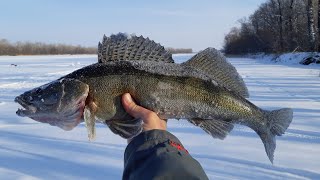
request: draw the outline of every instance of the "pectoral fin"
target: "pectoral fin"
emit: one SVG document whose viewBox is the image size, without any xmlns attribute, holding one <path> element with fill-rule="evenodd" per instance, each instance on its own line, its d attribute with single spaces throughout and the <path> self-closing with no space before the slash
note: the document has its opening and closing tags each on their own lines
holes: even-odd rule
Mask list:
<svg viewBox="0 0 320 180">
<path fill-rule="evenodd" d="M 84 119 L 88 134 L 88 137 L 90 141 L 96 140 L 95 139 L 96 135 L 95 122 L 95 118 L 93 114 L 91 112 L 89 107 L 87 105 L 84 110 Z"/>
</svg>

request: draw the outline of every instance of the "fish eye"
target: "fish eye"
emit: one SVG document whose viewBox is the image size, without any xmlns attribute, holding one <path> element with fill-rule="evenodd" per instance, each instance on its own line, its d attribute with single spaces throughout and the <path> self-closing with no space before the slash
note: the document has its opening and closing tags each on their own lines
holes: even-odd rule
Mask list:
<svg viewBox="0 0 320 180">
<path fill-rule="evenodd" d="M 41 93 L 42 91 L 41 87 L 40 89 L 39 87 L 36 91 L 36 93 Z"/>
<path fill-rule="evenodd" d="M 44 98 L 41 99 L 42 103 L 43 103 L 47 105 L 53 105 L 57 103 L 58 101 L 58 100 L 57 96 L 53 95 L 53 96 L 48 97 L 44 99 Z"/>
</svg>

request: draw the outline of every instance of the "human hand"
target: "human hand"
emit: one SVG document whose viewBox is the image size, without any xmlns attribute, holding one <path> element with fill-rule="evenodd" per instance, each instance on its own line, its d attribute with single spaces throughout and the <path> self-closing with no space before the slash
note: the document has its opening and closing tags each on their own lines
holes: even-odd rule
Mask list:
<svg viewBox="0 0 320 180">
<path fill-rule="evenodd" d="M 165 130 L 167 129 L 167 125 L 166 121 L 159 118 L 156 113 L 147 109 L 137 105 L 132 99 L 131 95 L 129 93 L 125 93 L 122 97 L 122 104 L 127 113 L 134 117 L 134 118 L 138 118 L 142 119 L 143 123 L 143 131 L 147 131 L 155 129 Z"/>
</svg>

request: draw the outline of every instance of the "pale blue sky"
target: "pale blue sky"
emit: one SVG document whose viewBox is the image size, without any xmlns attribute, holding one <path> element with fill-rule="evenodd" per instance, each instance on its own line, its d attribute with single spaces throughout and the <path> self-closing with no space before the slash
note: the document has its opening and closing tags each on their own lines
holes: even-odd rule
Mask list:
<svg viewBox="0 0 320 180">
<path fill-rule="evenodd" d="M 88 46 L 96 46 L 104 34 L 109 35 L 113 33 L 121 32 L 134 33 L 138 35 L 146 36 L 167 47 L 186 48 L 192 48 L 197 51 L 209 47 L 221 48 L 223 44 L 224 35 L 229 32 L 231 27 L 239 25 L 236 21 L 251 14 L 266 0 L 159 0 L 155 1 L 147 0 L 119 0 L 115 1 L 101 0 L 0 0 L 0 38 L 5 38 L 11 41 L 36 41 L 54 43 L 78 44 Z"/>
</svg>

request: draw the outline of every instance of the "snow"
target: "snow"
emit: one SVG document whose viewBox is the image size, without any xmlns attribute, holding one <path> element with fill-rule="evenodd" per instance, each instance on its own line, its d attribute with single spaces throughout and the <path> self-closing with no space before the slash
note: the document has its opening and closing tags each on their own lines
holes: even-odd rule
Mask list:
<svg viewBox="0 0 320 180">
<path fill-rule="evenodd" d="M 263 61 L 266 63 L 273 63 L 291 65 L 295 65 L 299 64 L 302 60 L 308 57 L 318 55 L 320 56 L 320 53 L 314 52 L 296 52 L 294 53 L 286 53 L 278 55 L 276 54 L 261 54 L 249 55 L 248 57 L 254 58 L 255 59 L 259 59 L 259 61 Z M 312 66 L 317 66 L 319 65 L 313 64 L 309 64 Z"/>
<path fill-rule="evenodd" d="M 289 62 L 275 63 L 260 59 L 242 58 L 229 58 L 228 60 L 235 66 L 247 85 L 250 93 L 250 101 L 262 108 L 267 110 L 289 107 L 294 109 L 294 119 L 286 134 L 281 137 L 277 137 L 277 147 L 275 154 L 274 166 L 269 162 L 260 138 L 249 128 L 237 125 L 228 137 L 223 141 L 212 138 L 200 129 L 184 121 L 169 120 L 168 125 L 169 131 L 176 135 L 182 142 L 191 155 L 201 163 L 210 179 L 320 179 L 320 123 L 319 119 L 320 101 L 319 65 L 304 66 Z M 78 56 L 34 56 L 0 57 L 0 179 L 121 179 L 123 167 L 123 154 L 127 144 L 125 140 L 111 133 L 107 127 L 101 124 L 97 125 L 97 139 L 93 142 L 88 141 L 86 127 L 82 123 L 72 131 L 64 131 L 56 127 L 36 122 L 28 118 L 18 117 L 15 113 L 19 105 L 13 102 L 14 97 L 29 89 L 49 82 L 77 69 L 96 62 L 97 57 L 92 55 Z M 192 55 L 175 55 L 174 59 L 180 62 L 187 60 Z"/>
</svg>

